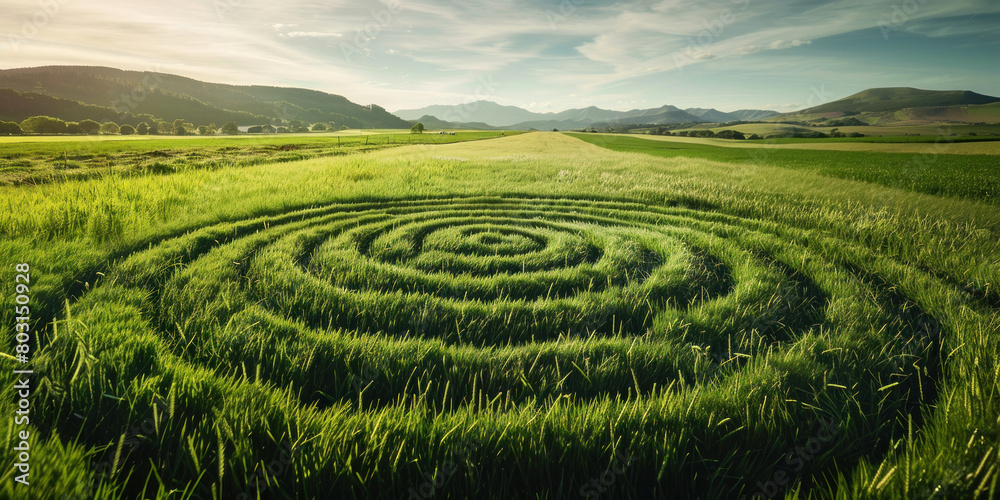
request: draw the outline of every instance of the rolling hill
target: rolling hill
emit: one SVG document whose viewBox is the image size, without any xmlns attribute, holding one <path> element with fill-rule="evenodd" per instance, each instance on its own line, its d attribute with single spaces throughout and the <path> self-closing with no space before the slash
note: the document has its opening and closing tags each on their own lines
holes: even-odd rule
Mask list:
<svg viewBox="0 0 1000 500">
<path fill-rule="evenodd" d="M 0 88 L 12 89 L 24 93 L 34 93 L 80 103 L 110 108 L 135 115 L 146 114 L 169 121 L 179 118 L 195 123 L 237 121 L 241 126 L 275 120 L 313 122 L 332 122 L 335 126 L 393 128 L 409 128 L 408 123 L 376 105 L 358 105 L 341 96 L 314 90 L 264 86 L 244 86 L 203 82 L 186 77 L 162 73 L 131 71 L 102 67 L 74 66 L 49 66 L 45 67 L 0 70 Z"/>
<path fill-rule="evenodd" d="M 987 104 L 1000 101 L 1000 98 L 984 95 L 969 91 L 938 91 L 924 90 L 906 87 L 893 87 L 869 89 L 841 99 L 799 111 L 798 114 L 845 112 L 882 112 L 897 111 L 909 108 L 940 107 Z"/>
<path fill-rule="evenodd" d="M 1000 123 L 1000 98 L 984 95 L 969 91 L 934 91 L 903 87 L 869 89 L 841 99 L 799 111 L 773 117 L 769 121 L 794 121 L 815 124 L 835 123 L 839 120 L 847 119 L 878 126 L 911 126 L 953 123 Z"/>
</svg>

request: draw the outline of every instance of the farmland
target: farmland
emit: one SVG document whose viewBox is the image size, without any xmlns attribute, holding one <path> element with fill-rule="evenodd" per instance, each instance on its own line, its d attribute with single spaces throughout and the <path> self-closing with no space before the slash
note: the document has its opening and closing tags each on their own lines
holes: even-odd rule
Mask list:
<svg viewBox="0 0 1000 500">
<path fill-rule="evenodd" d="M 236 139 L 1 142 L 0 281 L 6 288 L 0 322 L 14 325 L 13 286 L 20 262 L 31 267 L 31 488 L 43 498 L 732 498 L 749 497 L 994 498 L 1000 493 L 1000 346 L 1000 262 L 997 155 L 981 150 L 968 154 L 735 147 L 610 135 L 534 133 L 471 142 L 497 133 L 426 137 L 426 141 L 452 144 L 397 144 L 402 136 L 380 135 L 383 147 L 337 146 L 337 136 Z M 14 424 L 7 418 L 6 463 L 14 463 Z M 13 387 L 18 362 L 4 356 L 4 383 Z M 12 469 L 7 467 L 0 496 L 13 497 Z M 16 401 L 5 397 L 3 410 L 13 415 Z"/>
<path fill-rule="evenodd" d="M 170 173 L 194 169 L 211 169 L 293 161 L 314 158 L 363 152 L 409 144 L 437 144 L 497 137 L 498 132 L 459 132 L 455 135 L 413 134 L 387 130 L 364 131 L 353 130 L 329 134 L 262 135 L 235 137 L 161 137 L 135 136 L 84 138 L 69 136 L 40 136 L 29 138 L 0 138 L 0 184 L 33 184 L 114 174 L 131 176 Z"/>
</svg>

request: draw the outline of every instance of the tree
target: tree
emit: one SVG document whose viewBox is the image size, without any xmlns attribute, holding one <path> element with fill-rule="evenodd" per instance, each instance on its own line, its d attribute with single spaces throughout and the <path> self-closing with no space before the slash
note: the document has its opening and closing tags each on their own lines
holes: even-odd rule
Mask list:
<svg viewBox="0 0 1000 500">
<path fill-rule="evenodd" d="M 174 121 L 172 125 L 172 129 L 173 135 L 187 135 L 188 132 L 185 121 L 179 118 Z"/>
<path fill-rule="evenodd" d="M 251 126 L 247 129 L 247 133 L 252 134 L 256 134 L 263 133 L 263 127 L 259 125 L 254 125 L 256 126 Z"/>
<path fill-rule="evenodd" d="M 23 131 L 20 125 L 14 122 L 0 121 L 0 135 L 19 135 L 23 133 Z"/>
<path fill-rule="evenodd" d="M 119 134 L 120 130 L 119 126 L 113 122 L 108 121 L 102 124 L 100 128 L 100 133 L 103 135 L 112 135 Z"/>
<path fill-rule="evenodd" d="M 261 127 L 263 133 L 269 134 L 273 134 L 276 133 L 276 128 L 269 124 L 266 124 Z"/>
<path fill-rule="evenodd" d="M 151 121 L 153 122 L 151 127 L 150 134 L 169 134 L 172 129 L 172 125 L 164 120 L 155 118 Z"/>
<path fill-rule="evenodd" d="M 237 135 L 239 132 L 238 127 L 236 123 L 231 121 L 223 125 L 221 130 L 222 134 L 227 135 Z"/>
<path fill-rule="evenodd" d="M 79 124 L 83 132 L 84 133 L 93 135 L 99 133 L 100 123 L 94 120 L 89 119 L 85 119 L 81 121 L 80 120 Z"/>
<path fill-rule="evenodd" d="M 20 126 L 23 131 L 28 133 L 51 134 L 66 133 L 66 125 L 64 121 L 59 119 L 46 116 L 34 116 L 28 118 L 21 122 Z"/>
<path fill-rule="evenodd" d="M 71 134 L 84 134 L 83 130 L 79 123 L 75 122 L 68 122 L 66 125 L 66 133 Z"/>
<path fill-rule="evenodd" d="M 419 122 L 416 122 L 411 128 L 411 133 L 415 134 L 419 134 L 424 132 L 425 128 L 423 124 Z"/>
<path fill-rule="evenodd" d="M 741 132 L 733 130 L 723 130 L 714 135 L 715 137 L 723 139 L 740 140 L 745 140 L 745 135 Z"/>
<path fill-rule="evenodd" d="M 328 130 L 328 126 L 322 123 L 317 123 L 313 125 L 312 124 L 311 130 L 315 132 L 319 132 L 326 131 Z"/>
<path fill-rule="evenodd" d="M 132 125 L 125 124 L 120 127 L 120 134 L 123 135 L 132 135 L 136 133 L 136 129 L 131 126 Z"/>
<path fill-rule="evenodd" d="M 215 135 L 217 132 L 217 126 L 213 123 L 209 125 L 202 125 L 197 128 L 199 135 Z"/>
<path fill-rule="evenodd" d="M 140 122 L 136 128 L 136 133 L 139 135 L 148 135 L 150 131 L 149 125 L 144 122 Z"/>
</svg>

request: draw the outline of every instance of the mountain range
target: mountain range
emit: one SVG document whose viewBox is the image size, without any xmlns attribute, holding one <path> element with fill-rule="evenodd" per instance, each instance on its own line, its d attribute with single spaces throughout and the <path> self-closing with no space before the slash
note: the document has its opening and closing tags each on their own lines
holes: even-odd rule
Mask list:
<svg viewBox="0 0 1000 500">
<path fill-rule="evenodd" d="M 550 129 L 573 130 L 647 124 L 668 125 L 746 121 L 777 121 L 819 125 L 842 123 L 878 125 L 912 125 L 932 123 L 1000 123 L 1000 98 L 964 91 L 935 91 L 901 87 L 868 89 L 857 94 L 792 113 L 779 114 L 773 111 L 747 109 L 725 112 L 710 108 L 679 108 L 667 105 L 655 108 L 621 111 L 590 107 L 542 113 L 484 100 L 456 105 L 436 105 L 390 113 L 378 105 L 360 105 L 338 95 L 309 89 L 210 83 L 176 75 L 85 66 L 48 66 L 43 67 L 0 70 L 0 120 L 20 122 L 31 116 L 45 115 L 72 122 L 87 119 L 135 125 L 141 121 L 182 119 L 195 125 L 234 122 L 241 126 L 271 123 L 325 123 L 337 128 L 408 128 L 418 120 L 430 129 Z"/>
<path fill-rule="evenodd" d="M 714 109 L 692 108 L 682 110 L 674 106 L 667 105 L 656 108 L 621 111 L 603 109 L 593 106 L 556 112 L 538 113 L 514 106 L 501 105 L 491 101 L 482 100 L 458 105 L 434 105 L 421 108 L 397 110 L 395 114 L 404 119 L 412 121 L 422 120 L 429 116 L 457 127 L 463 127 L 472 121 L 498 128 L 521 129 L 578 129 L 597 124 L 648 124 L 726 122 L 746 120 L 760 120 L 776 116 L 778 112 L 763 110 L 742 110 L 726 113 Z"/>
</svg>

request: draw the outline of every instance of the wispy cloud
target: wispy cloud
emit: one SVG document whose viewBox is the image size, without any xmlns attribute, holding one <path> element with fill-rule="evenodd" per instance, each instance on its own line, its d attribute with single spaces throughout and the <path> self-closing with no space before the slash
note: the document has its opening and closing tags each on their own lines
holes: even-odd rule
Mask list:
<svg viewBox="0 0 1000 500">
<path fill-rule="evenodd" d="M 323 32 L 305 31 L 295 31 L 287 33 L 280 35 L 285 37 L 294 38 L 339 38 L 344 37 L 342 33 Z"/>
</svg>

